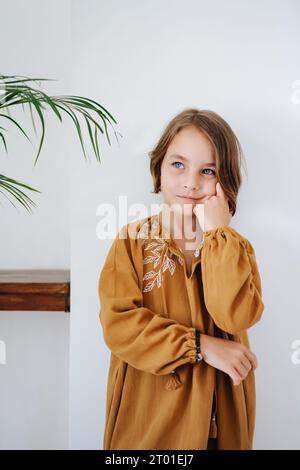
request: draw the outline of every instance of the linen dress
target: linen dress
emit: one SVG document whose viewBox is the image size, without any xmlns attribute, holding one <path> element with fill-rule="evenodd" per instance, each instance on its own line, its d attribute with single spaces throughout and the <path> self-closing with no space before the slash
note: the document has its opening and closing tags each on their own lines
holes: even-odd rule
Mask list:
<svg viewBox="0 0 300 470">
<path fill-rule="evenodd" d="M 198 450 L 207 449 L 208 437 L 217 437 L 217 449 L 252 449 L 256 407 L 254 370 L 250 371 L 247 376 L 238 386 L 234 386 L 230 376 L 202 361 L 196 362 L 195 328 L 202 333 L 242 343 L 250 349 L 248 337 L 246 330 L 260 320 L 264 308 L 260 278 L 253 248 L 248 240 L 231 227 L 221 227 L 203 232 L 203 241 L 195 252 L 190 275 L 187 274 L 185 259 L 173 239 L 167 236 L 159 213 L 124 225 L 118 233 L 109 250 L 98 280 L 100 307 L 99 319 L 102 327 L 104 340 L 111 353 L 107 381 L 105 426 L 103 444 L 104 449 Z"/>
</svg>

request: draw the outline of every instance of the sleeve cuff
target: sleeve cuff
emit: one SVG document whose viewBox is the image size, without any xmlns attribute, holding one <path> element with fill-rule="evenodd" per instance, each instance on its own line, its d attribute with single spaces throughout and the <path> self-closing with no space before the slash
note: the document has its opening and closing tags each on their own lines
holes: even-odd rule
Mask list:
<svg viewBox="0 0 300 470">
<path fill-rule="evenodd" d="M 206 239 L 214 239 L 219 234 L 223 237 L 225 238 L 226 237 L 226 233 L 237 235 L 237 233 L 235 229 L 229 226 L 223 226 L 215 229 L 207 230 L 203 232 L 203 238 Z"/>
<path fill-rule="evenodd" d="M 186 355 L 188 358 L 190 363 L 196 363 L 196 332 L 195 328 L 193 328 L 189 330 L 186 335 L 186 346 L 187 350 Z"/>
</svg>

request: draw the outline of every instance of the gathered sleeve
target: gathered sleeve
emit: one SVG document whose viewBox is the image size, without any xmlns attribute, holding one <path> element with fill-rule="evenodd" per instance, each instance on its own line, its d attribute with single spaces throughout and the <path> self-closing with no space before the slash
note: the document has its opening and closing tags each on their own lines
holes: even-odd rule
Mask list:
<svg viewBox="0 0 300 470">
<path fill-rule="evenodd" d="M 179 323 L 174 320 L 165 317 L 143 306 L 143 295 L 139 280 L 138 269 L 143 270 L 143 260 L 141 239 L 121 238 L 119 232 L 110 249 L 99 277 L 98 290 L 100 305 L 99 319 L 102 326 L 104 340 L 109 349 L 123 361 L 138 369 L 158 375 L 169 374 L 180 365 L 196 362 L 196 349 L 195 328 Z"/>
<path fill-rule="evenodd" d="M 225 226 L 203 232 L 203 244 L 201 254 L 201 266 L 205 304 L 208 311 L 217 326 L 228 333 L 235 334 L 247 329 L 260 320 L 264 307 L 262 296 L 261 281 L 255 257 L 255 252 L 250 242 L 231 227 Z"/>
</svg>

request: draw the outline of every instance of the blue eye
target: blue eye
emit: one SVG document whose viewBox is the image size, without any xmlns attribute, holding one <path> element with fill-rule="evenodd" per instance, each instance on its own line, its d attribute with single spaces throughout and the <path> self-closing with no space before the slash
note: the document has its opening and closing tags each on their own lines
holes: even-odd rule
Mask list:
<svg viewBox="0 0 300 470">
<path fill-rule="evenodd" d="M 184 165 L 180 162 L 173 162 L 172 164 L 174 167 L 177 163 L 178 164 Z M 177 166 L 176 168 L 178 168 Z"/>
<path fill-rule="evenodd" d="M 206 168 L 202 171 L 209 171 L 212 173 L 205 173 L 209 176 L 214 176 L 216 174 L 215 171 L 209 168 Z M 175 165 L 178 165 L 176 164 L 183 165 L 183 163 L 181 162 L 176 161 L 172 163 L 171 164 L 171 165 L 178 169 L 181 169 L 182 167 L 181 168 Z"/>
<path fill-rule="evenodd" d="M 212 172 L 210 175 L 215 175 L 215 171 L 209 168 L 207 168 L 202 171 L 208 170 Z"/>
</svg>

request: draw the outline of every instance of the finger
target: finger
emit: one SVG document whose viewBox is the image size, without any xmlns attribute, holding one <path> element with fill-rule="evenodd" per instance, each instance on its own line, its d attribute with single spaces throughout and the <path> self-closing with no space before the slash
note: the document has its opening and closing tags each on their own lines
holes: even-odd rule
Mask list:
<svg viewBox="0 0 300 470">
<path fill-rule="evenodd" d="M 247 374 L 248 374 L 249 371 L 253 368 L 253 364 L 249 361 L 247 357 L 243 356 L 245 357 L 241 360 L 241 364 L 242 363 Z"/>
<path fill-rule="evenodd" d="M 258 364 L 256 356 L 252 351 L 249 351 L 248 356 L 249 359 L 251 363 L 252 363 L 254 368 L 257 368 Z"/>
<path fill-rule="evenodd" d="M 246 355 L 252 366 L 253 370 L 255 370 L 256 369 L 258 365 L 256 356 L 255 355 L 255 354 L 250 351 L 248 351 L 247 350 Z"/>
<path fill-rule="evenodd" d="M 230 376 L 233 382 L 234 387 L 235 386 L 239 385 L 242 379 L 241 378 L 237 371 L 234 369 L 235 370 L 231 371 Z"/>
<path fill-rule="evenodd" d="M 205 214 L 204 204 L 197 204 L 193 209 L 193 211 L 197 218 L 202 229 L 203 226 L 204 228 Z"/>
<path fill-rule="evenodd" d="M 233 215 L 232 214 L 229 207 L 229 199 L 221 186 L 219 182 L 217 182 L 216 187 L 216 196 L 222 199 L 227 202 L 228 206 L 228 210 L 231 215 Z"/>
<path fill-rule="evenodd" d="M 247 367 L 244 366 L 243 363 L 240 362 L 239 364 L 234 367 L 236 372 L 237 372 L 241 380 L 244 380 L 248 373 Z"/>
<path fill-rule="evenodd" d="M 225 194 L 219 182 L 217 182 L 216 187 L 216 196 L 218 196 L 224 199 L 225 199 Z"/>
</svg>

